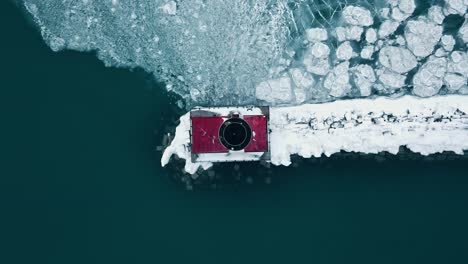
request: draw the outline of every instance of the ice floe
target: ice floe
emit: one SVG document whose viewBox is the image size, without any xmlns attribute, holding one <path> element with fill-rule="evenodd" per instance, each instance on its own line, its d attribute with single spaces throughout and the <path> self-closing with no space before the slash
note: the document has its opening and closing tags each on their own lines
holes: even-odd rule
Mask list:
<svg viewBox="0 0 468 264">
<path fill-rule="evenodd" d="M 402 88 L 405 84 L 406 76 L 387 70 L 378 70 L 378 79 L 385 87 L 377 90 L 379 90 L 385 94 L 389 94 L 393 92 L 394 90 L 398 88 Z"/>
<path fill-rule="evenodd" d="M 269 103 L 278 104 L 291 102 L 292 98 L 292 94 L 291 79 L 286 76 L 283 77 L 262 82 L 256 87 L 256 97 L 259 99 Z"/>
<path fill-rule="evenodd" d="M 351 90 L 351 86 L 349 82 L 349 73 L 348 71 L 349 67 L 349 63 L 350 62 L 346 61 L 339 64 L 329 73 L 325 79 L 324 83 L 324 87 L 330 91 L 329 94 L 334 97 L 342 97 L 347 95 Z"/>
<path fill-rule="evenodd" d="M 377 32 L 374 28 L 370 28 L 366 30 L 365 38 L 367 42 L 372 44 L 376 42 L 377 40 Z"/>
<path fill-rule="evenodd" d="M 373 45 L 368 45 L 366 46 L 362 49 L 360 54 L 361 58 L 366 59 L 371 59 L 374 52 L 375 48 Z"/>
<path fill-rule="evenodd" d="M 306 54 L 304 58 L 303 63 L 308 71 L 314 74 L 319 75 L 326 75 L 328 72 L 330 67 L 329 63 L 329 59 L 330 49 L 326 44 L 320 42 L 316 43 L 306 51 Z"/>
<path fill-rule="evenodd" d="M 343 13 L 344 20 L 349 24 L 351 25 L 364 26 L 369 26 L 373 24 L 374 23 L 372 15 L 369 10 L 366 9 L 361 7 L 349 5 L 344 8 Z"/>
<path fill-rule="evenodd" d="M 441 44 L 442 44 L 444 49 L 449 52 L 452 51 L 456 43 L 454 37 L 450 35 L 444 35 L 441 39 Z"/>
<path fill-rule="evenodd" d="M 319 42 L 326 41 L 328 38 L 328 34 L 326 29 L 322 28 L 311 28 L 306 30 L 306 37 L 308 41 L 313 42 Z"/>
<path fill-rule="evenodd" d="M 393 7 L 391 11 L 391 17 L 395 20 L 399 22 L 406 20 L 414 11 L 416 7 L 414 0 L 399 0 L 395 1 L 389 1 L 392 3 Z"/>
<path fill-rule="evenodd" d="M 468 2 L 465 0 L 445 0 L 444 12 L 448 15 L 453 14 L 465 15 L 468 4 Z"/>
<path fill-rule="evenodd" d="M 404 35 L 407 42 L 407 47 L 412 51 L 415 56 L 424 58 L 430 55 L 434 50 L 434 48 L 437 44 L 442 36 L 442 32 L 443 30 L 442 26 L 436 24 L 426 19 L 422 18 L 423 19 L 409 21 L 406 26 Z"/>
<path fill-rule="evenodd" d="M 466 45 L 468 45 L 468 15 L 465 15 L 465 19 L 464 23 L 461 27 L 458 34 L 460 34 L 459 35 L 465 44 Z"/>
<path fill-rule="evenodd" d="M 376 79 L 374 71 L 371 66 L 367 65 L 359 65 L 354 67 L 351 70 L 353 74 L 353 78 L 354 82 L 359 89 L 361 97 L 362 96 L 370 96 L 372 87 L 376 81 Z"/>
<path fill-rule="evenodd" d="M 176 15 L 177 9 L 177 5 L 175 1 L 170 1 L 160 7 L 163 13 L 170 15 Z"/>
<path fill-rule="evenodd" d="M 439 24 L 439 25 L 443 23 L 443 21 L 445 18 L 445 16 L 443 12 L 442 7 L 441 7 L 437 5 L 430 7 L 428 11 L 428 18 L 434 22 L 434 23 Z"/>
<path fill-rule="evenodd" d="M 389 20 L 385 20 L 380 26 L 378 31 L 378 35 L 380 39 L 385 38 L 394 33 L 395 32 L 399 25 L 399 23 L 395 21 Z"/>
<path fill-rule="evenodd" d="M 312 76 L 308 73 L 304 71 L 303 71 L 299 68 L 294 68 L 290 70 L 290 74 L 295 87 L 294 89 L 294 93 L 296 101 L 296 103 L 301 103 L 305 102 L 308 98 L 310 94 L 310 88 L 314 86 L 315 82 Z"/>
<path fill-rule="evenodd" d="M 379 62 L 385 67 L 397 73 L 404 73 L 408 72 L 417 66 L 417 61 L 415 57 L 408 49 L 401 47 L 388 46 L 384 47 L 380 50 L 379 57 Z"/>
<path fill-rule="evenodd" d="M 341 44 L 338 47 L 336 51 L 336 56 L 338 60 L 350 60 L 351 58 L 356 56 L 351 45 L 349 41 L 346 41 Z"/>
<path fill-rule="evenodd" d="M 427 97 L 432 96 L 438 93 L 441 88 L 443 84 L 443 79 L 447 70 L 447 59 L 431 56 L 424 65 L 423 64 L 415 75 L 413 79 L 413 94 L 423 97 Z"/>
</svg>

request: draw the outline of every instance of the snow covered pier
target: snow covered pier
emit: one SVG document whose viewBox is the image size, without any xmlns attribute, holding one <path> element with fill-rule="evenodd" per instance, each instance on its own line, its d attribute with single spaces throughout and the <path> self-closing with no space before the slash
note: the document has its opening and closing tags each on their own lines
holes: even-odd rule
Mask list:
<svg viewBox="0 0 468 264">
<path fill-rule="evenodd" d="M 328 156 L 341 151 L 368 153 L 377 153 L 385 151 L 397 155 L 400 146 L 405 146 L 413 152 L 427 155 L 447 151 L 462 155 L 464 150 L 468 150 L 468 97 L 459 95 L 449 95 L 422 99 L 417 97 L 407 96 L 393 99 L 387 98 L 345 100 L 321 104 L 309 104 L 291 107 L 276 107 L 270 108 L 270 131 L 271 163 L 275 165 L 283 165 L 287 166 L 291 164 L 290 155 L 297 155 L 307 158 L 313 157 Z M 190 123 L 189 114 L 182 116 L 173 141 L 165 150 L 161 162 L 164 167 L 169 161 L 171 156 L 175 155 L 186 160 L 185 170 L 189 173 L 194 173 L 200 168 L 207 169 L 213 165 L 208 162 L 192 163 L 190 149 Z"/>
</svg>

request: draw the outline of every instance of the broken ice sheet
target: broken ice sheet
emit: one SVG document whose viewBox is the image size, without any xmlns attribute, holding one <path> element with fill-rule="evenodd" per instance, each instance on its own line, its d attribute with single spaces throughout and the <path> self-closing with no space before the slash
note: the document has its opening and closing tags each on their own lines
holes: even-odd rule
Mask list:
<svg viewBox="0 0 468 264">
<path fill-rule="evenodd" d="M 54 51 L 69 49 L 84 51 L 94 50 L 107 66 L 140 67 L 152 73 L 172 91 L 181 95 L 188 107 L 200 104 L 206 105 L 247 104 L 289 105 L 336 100 L 343 97 L 408 94 L 430 96 L 442 93 L 466 94 L 468 25 L 466 13 L 468 2 L 461 0 L 420 1 L 410 0 L 318 0 L 310 1 L 288 0 L 177 1 L 167 0 L 141 1 L 123 0 L 113 1 L 61 1 L 23 0 L 26 8 L 38 26 L 44 39 Z M 434 61 L 446 63 L 445 71 L 435 71 Z"/>
</svg>

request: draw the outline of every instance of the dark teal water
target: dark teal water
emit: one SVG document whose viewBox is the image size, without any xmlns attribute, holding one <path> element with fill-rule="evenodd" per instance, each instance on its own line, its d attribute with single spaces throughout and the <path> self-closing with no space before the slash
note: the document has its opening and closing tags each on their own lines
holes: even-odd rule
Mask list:
<svg viewBox="0 0 468 264">
<path fill-rule="evenodd" d="M 259 175 L 260 165 L 241 164 L 242 177 L 251 176 L 255 184 L 231 184 L 214 189 L 201 186 L 189 193 L 173 176 L 178 173 L 175 167 L 164 169 L 159 166 L 160 153 L 154 150 L 160 142 L 165 129 L 179 114 L 171 103 L 175 100 L 143 72 L 106 68 L 93 55 L 70 52 L 53 53 L 46 46 L 37 32 L 26 20 L 20 10 L 3 0 L 0 9 L 1 45 L 0 126 L 1 130 L 0 203 L 0 263 L 321 263 L 468 263 L 468 165 L 466 160 L 450 160 L 430 161 L 389 159 L 380 163 L 373 159 L 334 158 L 321 163 L 303 162 L 295 168 L 274 168 L 271 172 L 272 183 L 267 186 Z M 232 165 L 216 167 L 216 173 L 229 183 Z"/>
</svg>

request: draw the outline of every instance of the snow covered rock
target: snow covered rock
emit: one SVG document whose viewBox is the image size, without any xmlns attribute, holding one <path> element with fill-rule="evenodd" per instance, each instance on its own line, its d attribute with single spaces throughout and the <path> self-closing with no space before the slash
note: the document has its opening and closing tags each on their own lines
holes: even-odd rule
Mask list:
<svg viewBox="0 0 468 264">
<path fill-rule="evenodd" d="M 364 8 L 356 6 L 349 5 L 344 8 L 342 15 L 343 14 L 344 19 L 347 23 L 351 25 L 364 26 L 369 26 L 373 24 L 374 23 L 372 15 L 370 11 Z"/>
<path fill-rule="evenodd" d="M 336 51 L 336 56 L 338 60 L 350 60 L 353 56 L 354 58 L 355 54 L 351 45 L 349 41 L 346 41 L 339 45 Z"/>
<path fill-rule="evenodd" d="M 401 47 L 386 46 L 381 49 L 379 55 L 379 60 L 380 64 L 389 69 L 395 72 L 400 74 L 408 72 L 417 66 L 417 61 L 415 57 L 408 49 Z"/>
<path fill-rule="evenodd" d="M 348 74 L 349 66 L 349 61 L 345 61 L 335 67 L 327 76 L 324 82 L 324 87 L 330 91 L 329 94 L 334 97 L 342 97 L 347 95 L 351 90 L 351 86 L 349 83 L 349 72 Z"/>
<path fill-rule="evenodd" d="M 429 56 L 434 50 L 434 48 L 437 44 L 442 36 L 442 32 L 443 30 L 442 26 L 436 24 L 425 19 L 421 19 L 408 22 L 404 33 L 408 48 L 412 51 L 415 56 L 423 58 Z"/>
<path fill-rule="evenodd" d="M 330 69 L 329 60 L 330 48 L 325 44 L 320 42 L 316 43 L 306 51 L 303 61 L 303 63 L 308 71 L 314 74 L 319 75 L 326 75 Z"/>
<path fill-rule="evenodd" d="M 352 68 L 351 71 L 353 76 L 353 80 L 355 84 L 359 90 L 361 96 L 369 96 L 371 93 L 371 89 L 373 85 L 376 81 L 376 79 L 374 71 L 371 66 L 367 65 L 359 65 L 357 66 Z"/>
<path fill-rule="evenodd" d="M 322 28 L 311 28 L 306 30 L 306 37 L 308 41 L 313 42 L 317 42 L 326 41 L 328 38 L 328 34 L 326 29 Z"/>
<path fill-rule="evenodd" d="M 441 88 L 443 84 L 443 79 L 447 70 L 447 58 L 439 58 L 432 55 L 425 64 L 421 66 L 417 73 L 415 75 L 413 79 L 413 94 L 423 97 L 427 97 L 432 96 L 438 93 Z"/>
<path fill-rule="evenodd" d="M 273 104 L 287 103 L 292 101 L 292 94 L 291 79 L 286 76 L 281 77 L 281 78 L 264 81 L 257 85 L 255 93 L 257 99 Z"/>
</svg>

